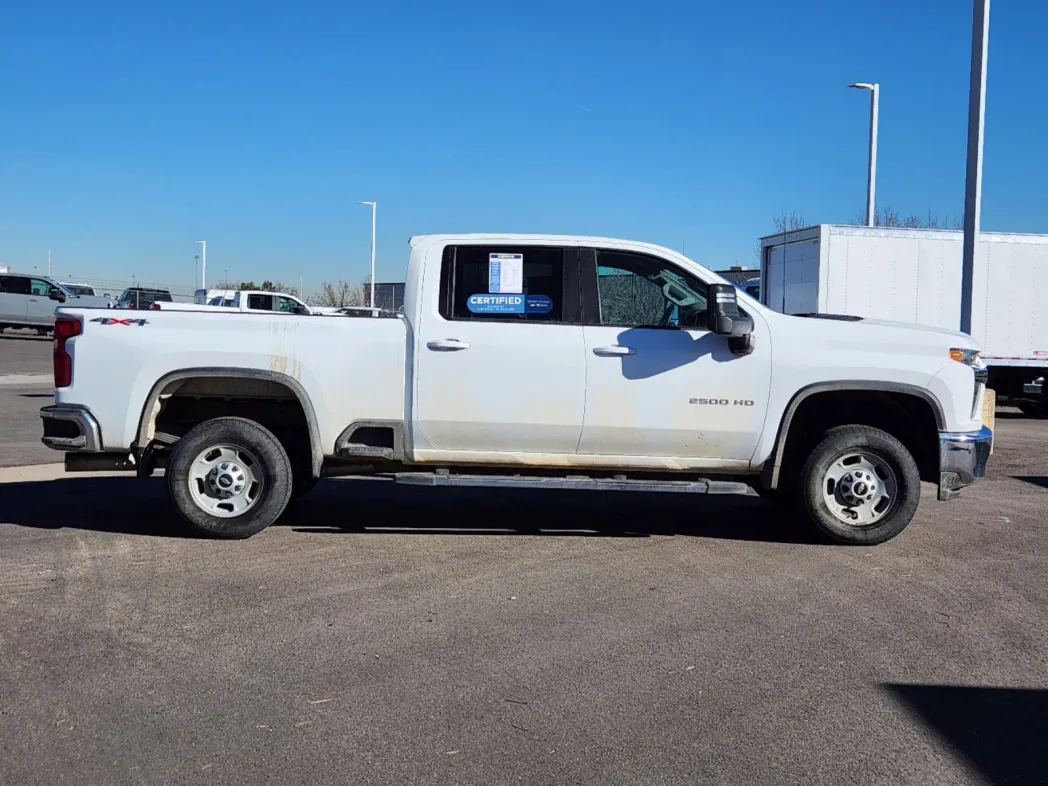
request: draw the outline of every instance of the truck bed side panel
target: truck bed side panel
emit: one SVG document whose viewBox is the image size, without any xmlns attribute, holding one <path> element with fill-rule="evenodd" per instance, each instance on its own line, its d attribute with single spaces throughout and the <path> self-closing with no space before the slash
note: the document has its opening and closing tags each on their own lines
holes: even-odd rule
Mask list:
<svg viewBox="0 0 1048 786">
<path fill-rule="evenodd" d="M 401 320 L 204 312 L 122 312 L 63 309 L 84 319 L 83 334 L 67 343 L 73 359 L 73 385 L 56 391 L 56 403 L 87 405 L 101 424 L 105 449 L 126 449 L 134 443 L 146 398 L 157 381 L 170 374 L 191 369 L 236 369 L 266 371 L 296 380 L 304 390 L 314 411 L 325 455 L 333 452 L 335 439 L 347 425 L 358 418 L 403 420 L 406 329 Z M 113 316 L 144 319 L 146 324 L 123 324 Z"/>
</svg>

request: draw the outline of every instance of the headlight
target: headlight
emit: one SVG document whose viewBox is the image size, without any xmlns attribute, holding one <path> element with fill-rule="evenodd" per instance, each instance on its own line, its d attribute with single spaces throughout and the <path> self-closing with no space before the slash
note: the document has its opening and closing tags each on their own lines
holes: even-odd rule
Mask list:
<svg viewBox="0 0 1048 786">
<path fill-rule="evenodd" d="M 981 352 L 977 350 L 971 349 L 951 348 L 949 354 L 951 360 L 973 367 L 983 367 L 983 362 Z"/>
</svg>

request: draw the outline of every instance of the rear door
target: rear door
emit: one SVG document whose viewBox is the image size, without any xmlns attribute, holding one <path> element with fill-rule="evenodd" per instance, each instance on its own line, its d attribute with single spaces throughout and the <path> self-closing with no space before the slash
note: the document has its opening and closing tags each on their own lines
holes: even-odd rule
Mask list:
<svg viewBox="0 0 1048 786">
<path fill-rule="evenodd" d="M 272 311 L 276 310 L 274 303 L 274 296 L 266 293 L 249 293 L 247 296 L 247 306 L 248 310 Z"/>
<path fill-rule="evenodd" d="M 27 316 L 29 289 L 29 281 L 27 277 L 7 275 L 0 275 L 0 323 L 23 324 L 27 323 Z"/>
<path fill-rule="evenodd" d="M 575 247 L 509 245 L 451 245 L 429 251 L 438 256 L 438 265 L 427 259 L 426 277 L 440 272 L 439 284 L 426 282 L 416 348 L 412 416 L 415 455 L 422 460 L 438 460 L 443 453 L 458 453 L 464 461 L 469 453 L 479 460 L 495 460 L 503 454 L 543 454 L 575 454 L 581 432 L 585 400 L 586 372 L 580 311 L 577 251 Z"/>
</svg>

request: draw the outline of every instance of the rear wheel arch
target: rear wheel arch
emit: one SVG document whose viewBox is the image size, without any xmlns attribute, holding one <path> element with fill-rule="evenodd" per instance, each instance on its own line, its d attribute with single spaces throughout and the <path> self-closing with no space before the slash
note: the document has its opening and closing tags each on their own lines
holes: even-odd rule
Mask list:
<svg viewBox="0 0 1048 786">
<path fill-rule="evenodd" d="M 779 426 L 772 452 L 761 471 L 761 480 L 766 489 L 778 489 L 785 475 L 787 452 L 802 444 L 795 427 L 803 428 L 814 407 L 824 404 L 828 406 L 848 402 L 879 400 L 887 405 L 886 411 L 876 413 L 875 416 L 856 419 L 845 417 L 835 420 L 829 413 L 823 417 L 825 429 L 840 425 L 870 425 L 883 429 L 893 417 L 902 417 L 901 412 L 915 418 L 926 427 L 931 426 L 936 432 L 945 430 L 945 417 L 941 404 L 929 390 L 905 383 L 881 382 L 856 380 L 814 384 L 803 388 L 795 394 L 787 406 Z M 913 435 L 911 439 L 889 427 L 885 429 L 901 440 L 910 450 L 913 445 L 925 480 L 937 480 L 937 464 L 934 470 L 929 463 L 937 460 L 937 453 L 928 442 L 932 435 L 925 434 Z M 802 457 L 798 460 L 803 463 L 806 457 Z"/>
<path fill-rule="evenodd" d="M 145 400 L 139 418 L 135 445 L 142 450 L 153 440 L 155 425 L 162 397 L 176 392 L 186 384 L 194 380 L 216 380 L 220 379 L 243 380 L 254 380 L 272 383 L 286 388 L 301 407 L 308 433 L 310 466 L 313 477 L 320 477 L 324 456 L 324 452 L 315 411 L 306 390 L 298 380 L 286 374 L 267 370 L 220 367 L 184 369 L 168 373 L 155 382 Z"/>
</svg>

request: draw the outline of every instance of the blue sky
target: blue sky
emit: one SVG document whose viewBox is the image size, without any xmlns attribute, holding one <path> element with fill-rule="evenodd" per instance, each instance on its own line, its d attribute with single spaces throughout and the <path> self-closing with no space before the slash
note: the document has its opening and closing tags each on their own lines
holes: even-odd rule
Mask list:
<svg viewBox="0 0 1048 786">
<path fill-rule="evenodd" d="M 401 280 L 409 235 L 445 231 L 505 231 L 604 234 L 668 244 L 713 267 L 754 263 L 753 244 L 781 210 L 796 210 L 811 222 L 852 222 L 864 205 L 868 93 L 845 88 L 852 81 L 879 81 L 882 88 L 878 204 L 950 218 L 962 214 L 971 11 L 970 2 L 883 0 L 873 4 L 822 0 L 739 0 L 735 2 L 540 0 L 529 2 L 288 2 L 74 3 L 11 3 L 0 27 L 0 261 L 20 269 L 45 264 L 51 247 L 59 277 L 137 279 L 192 285 L 196 237 L 208 239 L 209 277 L 296 279 L 303 270 L 308 289 L 340 275 L 357 281 L 367 270 L 370 215 L 358 200 L 378 200 L 378 279 Z M 1048 47 L 1042 46 L 1048 5 L 1039 0 L 994 3 L 989 58 L 983 222 L 986 230 L 1048 232 L 1048 151 Z"/>
</svg>

